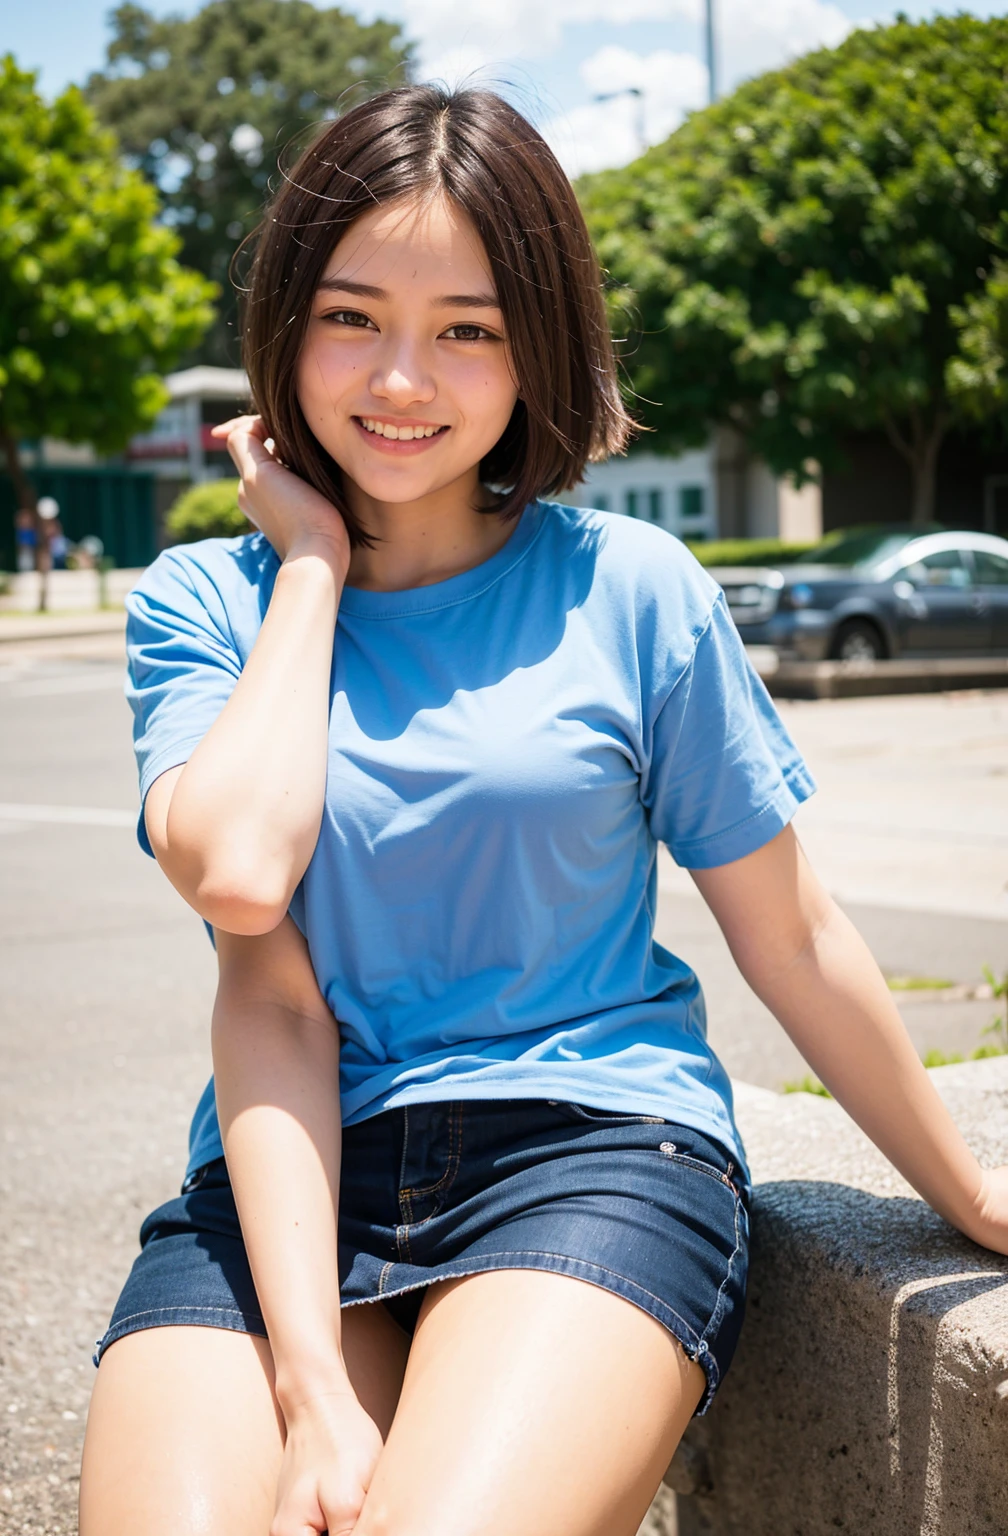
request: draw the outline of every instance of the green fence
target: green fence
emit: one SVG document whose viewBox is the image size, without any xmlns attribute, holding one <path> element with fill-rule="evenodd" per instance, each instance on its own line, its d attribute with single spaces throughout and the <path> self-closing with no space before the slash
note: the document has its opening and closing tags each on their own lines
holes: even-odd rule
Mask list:
<svg viewBox="0 0 1008 1536">
<path fill-rule="evenodd" d="M 154 476 L 122 468 L 102 466 L 75 468 L 39 467 L 27 471 L 39 496 L 52 496 L 59 504 L 61 524 L 69 540 L 74 543 L 90 533 L 102 539 L 106 553 L 120 567 L 144 567 L 157 555 L 157 535 Z M 13 571 L 15 559 L 14 534 L 15 495 L 9 477 L 0 473 L 0 569 Z"/>
</svg>

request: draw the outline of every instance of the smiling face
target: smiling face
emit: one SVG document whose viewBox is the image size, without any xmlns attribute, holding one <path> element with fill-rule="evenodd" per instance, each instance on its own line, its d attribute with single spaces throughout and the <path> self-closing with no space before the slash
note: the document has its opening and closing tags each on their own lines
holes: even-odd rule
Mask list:
<svg viewBox="0 0 1008 1536">
<path fill-rule="evenodd" d="M 297 397 L 310 430 L 343 471 L 347 498 L 365 513 L 365 502 L 400 506 L 454 489 L 477 503 L 479 464 L 503 434 L 518 398 L 504 339 L 503 320 L 485 252 L 469 219 L 445 197 L 426 204 L 385 205 L 359 218 L 334 249 L 315 294 L 310 319 L 298 364 Z"/>
</svg>

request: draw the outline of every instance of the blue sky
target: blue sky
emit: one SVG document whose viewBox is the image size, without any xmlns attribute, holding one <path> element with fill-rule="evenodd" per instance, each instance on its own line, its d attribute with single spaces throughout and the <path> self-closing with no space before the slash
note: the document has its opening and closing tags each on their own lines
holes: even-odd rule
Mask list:
<svg viewBox="0 0 1008 1536">
<path fill-rule="evenodd" d="M 636 151 L 641 130 L 650 142 L 666 136 L 685 111 L 707 99 L 701 30 L 702 0 L 361 0 L 344 6 L 366 19 L 379 15 L 402 21 L 418 46 L 422 73 L 451 80 L 476 72 L 486 81 L 506 85 L 545 131 L 572 172 L 627 161 Z M 924 19 L 939 9 L 988 16 L 1008 13 L 1008 0 L 977 0 L 972 4 L 881 3 L 877 0 L 716 0 L 722 89 L 820 44 L 834 44 L 855 24 L 889 21 L 898 9 Z M 0 27 L 0 48 L 12 51 L 21 65 L 40 69 L 42 88 L 50 95 L 102 65 L 109 0 L 37 0 L 17 7 L 9 0 Z M 159 14 L 195 11 L 200 0 L 148 0 L 147 8 Z M 594 96 L 630 86 L 644 90 L 643 114 L 629 95 L 600 104 Z"/>
</svg>

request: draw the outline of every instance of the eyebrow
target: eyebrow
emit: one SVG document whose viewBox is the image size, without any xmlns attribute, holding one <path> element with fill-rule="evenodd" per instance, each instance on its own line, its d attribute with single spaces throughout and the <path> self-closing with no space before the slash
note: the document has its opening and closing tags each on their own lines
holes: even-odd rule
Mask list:
<svg viewBox="0 0 1008 1536">
<path fill-rule="evenodd" d="M 318 291 L 346 293 L 358 297 L 371 299 L 377 302 L 388 302 L 389 292 L 379 287 L 338 277 L 323 278 L 318 285 Z M 493 292 L 472 294 L 452 294 L 440 296 L 432 302 L 435 308 L 499 308 L 499 300 Z"/>
</svg>

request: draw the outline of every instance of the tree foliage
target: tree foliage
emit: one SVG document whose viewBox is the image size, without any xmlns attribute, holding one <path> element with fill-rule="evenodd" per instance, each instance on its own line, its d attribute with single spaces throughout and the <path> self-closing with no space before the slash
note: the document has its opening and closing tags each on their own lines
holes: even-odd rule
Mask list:
<svg viewBox="0 0 1008 1536">
<path fill-rule="evenodd" d="M 34 75 L 19 70 L 10 56 L 0 60 L 0 437 L 22 506 L 34 503 L 18 457 L 17 440 L 48 435 L 113 451 L 150 423 L 167 398 L 160 375 L 197 342 L 212 318 L 213 285 L 178 264 L 178 237 L 157 223 L 157 194 L 141 176 L 123 166 L 113 134 L 100 127 L 78 88 L 70 88 L 49 106 L 35 89 Z"/>
<path fill-rule="evenodd" d="M 165 528 L 173 543 L 186 543 L 213 537 L 231 537 L 250 532 L 251 526 L 238 505 L 239 480 L 232 478 L 205 482 L 192 486 L 178 497 L 166 515 Z"/>
<path fill-rule="evenodd" d="M 224 295 L 220 319 L 204 349 L 204 359 L 233 366 L 238 359 L 227 270 L 236 247 L 257 221 L 279 157 L 289 141 L 318 120 L 334 116 L 339 105 L 405 78 L 410 54 L 397 25 L 378 20 L 365 26 L 339 8 L 320 9 L 306 0 L 212 0 L 190 18 L 171 16 L 160 19 L 136 4 L 123 4 L 112 12 L 113 35 L 105 71 L 90 76 L 85 90 L 105 123 L 114 128 L 131 160 L 160 191 L 164 204 L 163 219 L 181 233 L 183 259 L 219 284 Z"/>
<path fill-rule="evenodd" d="M 1008 419 L 1008 156 L 1008 20 L 957 16 L 915 26 L 902 17 L 890 28 L 857 31 L 835 50 L 823 50 L 740 87 L 730 98 L 690 118 L 670 139 L 627 168 L 586 179 L 580 187 L 588 220 L 613 283 L 612 305 L 629 373 L 655 444 L 673 450 L 701 442 L 715 423 L 734 425 L 777 472 L 803 477 L 812 461 L 836 463 L 840 439 L 849 431 L 883 428 L 907 461 L 914 479 L 914 517 L 925 522 L 932 515 L 935 464 L 942 437 L 957 421 L 972 420 L 1004 434 Z"/>
</svg>

